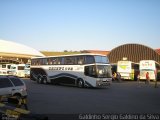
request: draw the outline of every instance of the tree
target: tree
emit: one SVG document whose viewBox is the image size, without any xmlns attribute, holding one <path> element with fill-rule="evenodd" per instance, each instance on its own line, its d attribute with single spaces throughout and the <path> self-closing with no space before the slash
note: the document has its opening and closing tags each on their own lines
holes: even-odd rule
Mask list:
<svg viewBox="0 0 160 120">
<path fill-rule="evenodd" d="M 66 50 L 64 50 L 64 52 L 69 52 Z"/>
</svg>

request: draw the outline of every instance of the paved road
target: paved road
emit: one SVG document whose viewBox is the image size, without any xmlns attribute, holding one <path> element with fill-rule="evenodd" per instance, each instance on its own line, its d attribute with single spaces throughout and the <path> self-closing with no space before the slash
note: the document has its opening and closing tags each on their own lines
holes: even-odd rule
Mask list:
<svg viewBox="0 0 160 120">
<path fill-rule="evenodd" d="M 160 113 L 160 84 L 158 88 L 154 88 L 153 82 L 151 85 L 145 85 L 143 82 L 139 84 L 136 83 L 138 82 L 132 82 L 112 83 L 111 88 L 101 89 L 80 88 L 67 86 L 62 86 L 48 85 L 38 84 L 35 82 L 28 79 L 29 80 L 24 80 L 27 86 L 28 92 L 28 106 L 30 111 L 34 113 L 43 114 L 59 114 L 92 113 L 145 113 Z"/>
</svg>

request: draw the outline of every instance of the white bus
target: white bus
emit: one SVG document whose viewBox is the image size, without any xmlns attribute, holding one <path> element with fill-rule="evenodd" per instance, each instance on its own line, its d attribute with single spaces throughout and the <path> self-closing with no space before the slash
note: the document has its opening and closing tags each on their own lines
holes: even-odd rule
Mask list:
<svg viewBox="0 0 160 120">
<path fill-rule="evenodd" d="M 9 69 L 10 71 L 11 64 L 0 64 L 0 75 L 8 75 Z"/>
<path fill-rule="evenodd" d="M 25 71 L 25 77 L 28 77 L 26 78 L 30 77 L 30 64 L 25 64 L 24 73 Z"/>
<path fill-rule="evenodd" d="M 110 84 L 112 80 L 111 67 L 111 66 L 108 59 L 105 55 L 93 54 L 78 54 L 74 55 L 69 55 L 53 56 L 49 57 L 33 58 L 31 60 L 30 75 L 30 79 L 36 81 L 37 81 L 37 83 L 44 83 L 63 84 L 74 85 L 80 87 L 99 87 L 111 85 Z"/>
<path fill-rule="evenodd" d="M 12 75 L 19 77 L 25 77 L 25 64 L 12 64 L 10 68 L 9 74 Z"/>
<path fill-rule="evenodd" d="M 157 77 L 158 78 L 160 77 L 158 76 L 157 75 L 159 69 L 160 71 L 160 64 L 157 62 L 153 60 L 141 60 L 140 63 L 140 79 L 142 80 L 146 80 L 146 73 L 149 72 L 149 74 L 150 80 L 151 80 L 155 81 Z"/>
<path fill-rule="evenodd" d="M 137 76 L 139 73 L 139 64 L 137 63 L 135 63 L 131 61 L 118 61 L 117 66 L 117 73 L 118 71 L 121 75 L 121 78 L 127 80 L 137 80 Z"/>
</svg>

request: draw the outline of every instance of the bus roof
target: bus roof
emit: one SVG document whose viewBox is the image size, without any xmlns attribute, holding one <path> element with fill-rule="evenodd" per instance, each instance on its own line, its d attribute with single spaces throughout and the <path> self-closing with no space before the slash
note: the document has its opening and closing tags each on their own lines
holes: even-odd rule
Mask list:
<svg viewBox="0 0 160 120">
<path fill-rule="evenodd" d="M 77 54 L 63 55 L 52 56 L 38 57 L 33 57 L 30 59 L 42 58 L 46 58 L 55 57 L 59 57 L 72 56 L 77 56 L 90 55 L 94 55 L 103 56 L 107 56 L 105 55 L 92 53 L 79 53 L 81 54 Z"/>
<path fill-rule="evenodd" d="M 156 64 L 160 65 L 160 63 L 156 62 L 158 61 L 152 60 L 140 60 L 140 64 L 142 62 L 154 62 Z"/>
<path fill-rule="evenodd" d="M 25 66 L 25 64 L 13 64 L 10 66 Z"/>
<path fill-rule="evenodd" d="M 146 61 L 155 62 L 157 61 L 153 60 L 140 60 L 140 62 Z"/>
<path fill-rule="evenodd" d="M 129 63 L 138 64 L 140 64 L 129 60 L 121 60 L 116 63 Z"/>
</svg>

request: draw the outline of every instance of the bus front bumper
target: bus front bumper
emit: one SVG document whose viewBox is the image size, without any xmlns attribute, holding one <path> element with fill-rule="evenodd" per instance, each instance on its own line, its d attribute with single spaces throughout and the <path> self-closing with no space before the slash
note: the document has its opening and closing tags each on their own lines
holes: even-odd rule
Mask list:
<svg viewBox="0 0 160 120">
<path fill-rule="evenodd" d="M 96 83 L 96 86 L 99 87 L 105 87 L 110 86 L 112 82 L 112 78 L 104 78 L 102 79 L 98 79 Z"/>
</svg>

